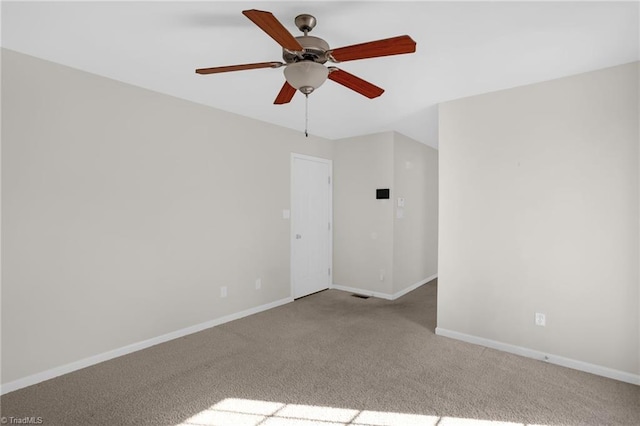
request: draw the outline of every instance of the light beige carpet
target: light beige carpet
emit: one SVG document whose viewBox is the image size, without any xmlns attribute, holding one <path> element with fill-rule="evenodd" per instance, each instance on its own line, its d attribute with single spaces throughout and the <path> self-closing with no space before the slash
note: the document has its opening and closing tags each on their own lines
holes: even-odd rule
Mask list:
<svg viewBox="0 0 640 426">
<path fill-rule="evenodd" d="M 553 425 L 640 425 L 640 387 L 434 335 L 437 285 L 434 281 L 395 301 L 356 298 L 345 292 L 330 289 L 275 309 L 141 351 L 1 396 L 2 416 L 41 416 L 45 425 L 200 425 L 229 424 L 268 425 L 399 424 L 477 425 L 484 421 Z"/>
</svg>

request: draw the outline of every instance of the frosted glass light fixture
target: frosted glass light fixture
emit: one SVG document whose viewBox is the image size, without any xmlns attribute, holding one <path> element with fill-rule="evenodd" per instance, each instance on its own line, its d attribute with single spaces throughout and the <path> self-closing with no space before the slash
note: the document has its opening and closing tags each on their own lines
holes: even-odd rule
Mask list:
<svg viewBox="0 0 640 426">
<path fill-rule="evenodd" d="M 293 63 L 287 65 L 284 71 L 285 78 L 290 85 L 296 89 L 307 95 L 311 93 L 325 82 L 328 76 L 329 70 L 322 64 L 306 60 Z"/>
</svg>

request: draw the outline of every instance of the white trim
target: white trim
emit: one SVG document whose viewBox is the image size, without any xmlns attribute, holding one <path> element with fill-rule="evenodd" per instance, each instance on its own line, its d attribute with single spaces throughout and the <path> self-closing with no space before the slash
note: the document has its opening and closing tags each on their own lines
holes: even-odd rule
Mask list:
<svg viewBox="0 0 640 426">
<path fill-rule="evenodd" d="M 291 302 L 294 300 L 290 297 L 235 313 L 169 333 L 109 351 L 86 358 L 25 377 L 0 385 L 0 395 L 4 394 L 29 386 L 84 368 L 118 357 L 191 334 L 254 314 L 268 310 Z"/>
<path fill-rule="evenodd" d="M 437 273 L 416 283 L 410 286 L 405 289 L 393 294 L 392 299 L 393 300 L 397 299 L 427 283 L 437 278 L 438 274 Z"/>
<path fill-rule="evenodd" d="M 546 353 L 531 349 L 480 337 L 479 337 L 437 327 L 435 331 L 436 335 L 442 336 L 474 344 L 483 346 L 518 355 L 585 372 L 609 378 L 636 385 L 640 385 L 640 374 L 634 374 L 564 357 Z"/>
<path fill-rule="evenodd" d="M 294 275 L 293 255 L 294 235 L 295 235 L 294 228 L 293 200 L 294 192 L 294 163 L 295 159 L 299 159 L 318 162 L 328 165 L 329 180 L 328 209 L 329 230 L 328 255 L 328 264 L 329 272 L 327 278 L 327 288 L 331 288 L 333 280 L 333 231 L 334 227 L 333 222 L 333 161 L 329 159 L 301 154 L 292 152 L 290 160 L 290 209 L 292 212 L 290 218 L 290 292 L 291 298 L 294 298 L 295 293 L 294 289 L 295 285 L 293 277 Z"/>
<path fill-rule="evenodd" d="M 332 284 L 331 288 L 339 290 L 363 295 L 375 297 L 388 300 L 393 300 L 397 299 L 427 283 L 438 277 L 437 274 L 435 274 L 418 282 L 401 291 L 394 294 L 390 294 L 372 291 L 353 287 L 345 286 L 337 284 Z"/>
<path fill-rule="evenodd" d="M 291 152 L 291 156 L 297 158 L 310 161 L 314 161 L 324 163 L 332 163 L 332 160 L 327 158 L 311 156 L 309 155 Z"/>
<path fill-rule="evenodd" d="M 332 284 L 331 288 L 347 292 L 355 293 L 357 294 L 375 297 L 388 300 L 393 300 L 393 296 L 390 294 L 383 293 L 371 291 L 353 287 L 344 286 L 336 284 Z"/>
</svg>

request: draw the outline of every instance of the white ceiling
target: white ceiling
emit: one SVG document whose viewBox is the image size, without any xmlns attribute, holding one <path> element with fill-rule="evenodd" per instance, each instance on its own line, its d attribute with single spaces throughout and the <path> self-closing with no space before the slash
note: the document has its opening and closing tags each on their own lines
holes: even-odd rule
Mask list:
<svg viewBox="0 0 640 426">
<path fill-rule="evenodd" d="M 265 1 L 243 2 L 6 2 L 2 4 L 2 46 L 14 50 L 149 89 L 302 131 L 304 127 L 304 97 L 298 93 L 289 105 L 277 106 L 272 104 L 284 80 L 282 69 L 262 69 L 204 76 L 195 74 L 194 68 L 281 60 L 281 48 L 240 12 L 246 9 L 270 10 L 295 36 L 301 35 L 292 21 L 298 13 L 312 13 L 319 21 L 312 34 L 323 38 L 334 48 L 408 33 L 417 43 L 417 52 L 413 54 L 346 62 L 338 66 L 387 90 L 380 98 L 370 100 L 329 80 L 309 97 L 310 133 L 333 139 L 393 129 L 429 145 L 437 146 L 437 104 L 443 101 L 536 82 L 639 60 L 639 2 L 633 2 L 405 2 L 275 2 Z"/>
</svg>

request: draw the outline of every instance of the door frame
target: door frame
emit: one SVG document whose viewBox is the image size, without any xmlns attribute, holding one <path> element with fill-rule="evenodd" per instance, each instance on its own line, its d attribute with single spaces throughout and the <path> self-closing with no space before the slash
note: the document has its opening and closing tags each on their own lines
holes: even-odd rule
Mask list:
<svg viewBox="0 0 640 426">
<path fill-rule="evenodd" d="M 328 165 L 329 178 L 328 207 L 329 213 L 328 215 L 330 228 L 328 246 L 328 262 L 329 266 L 328 283 L 328 288 L 333 288 L 333 231 L 334 233 L 333 219 L 333 162 L 329 159 L 302 154 L 292 152 L 290 162 L 290 207 L 291 211 L 290 218 L 290 271 L 290 295 L 293 300 L 295 293 L 293 256 L 294 244 L 294 216 L 293 212 L 294 202 L 294 163 L 296 159 L 319 162 Z"/>
</svg>

